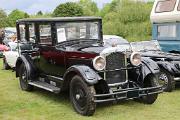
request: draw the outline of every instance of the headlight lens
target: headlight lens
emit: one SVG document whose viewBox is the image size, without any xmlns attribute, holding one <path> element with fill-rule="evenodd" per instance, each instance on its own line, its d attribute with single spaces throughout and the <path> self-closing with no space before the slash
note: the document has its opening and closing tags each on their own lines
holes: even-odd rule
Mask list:
<svg viewBox="0 0 180 120">
<path fill-rule="evenodd" d="M 106 62 L 105 58 L 101 56 L 96 56 L 98 57 L 95 57 L 93 61 L 93 65 L 96 70 L 100 71 L 104 69 L 105 69 L 106 63 Z"/>
<path fill-rule="evenodd" d="M 141 63 L 141 55 L 139 53 L 135 52 L 133 53 L 132 53 L 130 58 L 131 64 L 135 66 L 139 66 Z"/>
</svg>

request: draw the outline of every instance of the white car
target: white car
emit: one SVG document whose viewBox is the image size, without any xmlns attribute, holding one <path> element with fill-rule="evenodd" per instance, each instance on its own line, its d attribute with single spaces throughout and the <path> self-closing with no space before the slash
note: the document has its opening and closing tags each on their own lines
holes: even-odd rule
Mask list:
<svg viewBox="0 0 180 120">
<path fill-rule="evenodd" d="M 103 35 L 103 38 L 104 46 L 109 47 L 111 47 L 123 44 L 129 44 L 129 42 L 125 39 L 119 36 L 113 35 Z"/>
<path fill-rule="evenodd" d="M 19 56 L 18 50 L 17 47 L 17 43 L 14 42 L 10 42 L 8 43 L 9 51 L 5 51 L 3 54 L 3 69 L 8 70 L 6 69 L 15 68 L 16 61 Z"/>
</svg>

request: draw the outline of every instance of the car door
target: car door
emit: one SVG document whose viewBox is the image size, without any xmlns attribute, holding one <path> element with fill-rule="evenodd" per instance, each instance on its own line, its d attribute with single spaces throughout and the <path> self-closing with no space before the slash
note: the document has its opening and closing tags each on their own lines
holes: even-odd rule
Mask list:
<svg viewBox="0 0 180 120">
<path fill-rule="evenodd" d="M 56 30 L 52 28 L 51 25 L 52 24 L 41 24 L 43 25 L 39 25 L 39 43 L 38 43 L 40 54 L 40 62 L 39 60 L 40 70 L 44 73 L 49 75 L 58 76 L 63 76 L 65 69 L 64 56 L 65 58 L 64 52 L 60 50 L 57 50 L 54 44 L 55 39 L 55 35 L 52 34 L 55 33 L 51 31 L 54 30 L 52 31 Z"/>
</svg>

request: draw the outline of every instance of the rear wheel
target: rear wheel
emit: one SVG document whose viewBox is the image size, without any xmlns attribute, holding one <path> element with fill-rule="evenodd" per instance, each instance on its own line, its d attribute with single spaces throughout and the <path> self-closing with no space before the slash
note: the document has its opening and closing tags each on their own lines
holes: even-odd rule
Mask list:
<svg viewBox="0 0 180 120">
<path fill-rule="evenodd" d="M 89 116 L 93 115 L 95 111 L 96 107 L 96 103 L 94 102 L 94 98 L 95 90 L 93 86 L 89 86 L 85 83 L 81 77 L 76 75 L 76 76 L 73 77 L 70 84 L 70 99 L 76 112 L 82 115 Z"/>
<path fill-rule="evenodd" d="M 159 85 L 155 76 L 151 75 L 147 77 L 144 82 L 144 88 L 153 87 L 155 87 Z M 156 100 L 158 96 L 158 94 L 150 94 L 152 95 L 148 95 L 140 97 L 139 100 L 145 104 L 153 104 Z"/>
<path fill-rule="evenodd" d="M 10 69 L 10 67 L 7 62 L 5 56 L 3 58 L 3 69 L 6 70 Z"/>
<path fill-rule="evenodd" d="M 28 82 L 28 77 L 27 70 L 24 64 L 21 64 L 20 69 L 19 76 L 20 86 L 22 90 L 27 91 L 32 91 L 33 90 L 33 86 L 29 85 Z"/>
<path fill-rule="evenodd" d="M 172 92 L 175 88 L 175 84 L 174 77 L 168 72 L 164 70 L 161 70 L 159 78 L 159 84 L 163 86 L 163 90 L 166 92 Z"/>
</svg>

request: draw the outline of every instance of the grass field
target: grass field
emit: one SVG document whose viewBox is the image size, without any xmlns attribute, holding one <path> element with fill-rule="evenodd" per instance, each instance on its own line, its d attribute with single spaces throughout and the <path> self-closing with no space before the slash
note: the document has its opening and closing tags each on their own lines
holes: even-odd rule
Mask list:
<svg viewBox="0 0 180 120">
<path fill-rule="evenodd" d="M 68 95 L 64 94 L 57 95 L 40 89 L 36 89 L 32 92 L 25 92 L 20 89 L 18 79 L 15 78 L 15 73 L 10 70 L 1 70 L 2 66 L 2 60 L 0 60 L 0 120 L 180 120 L 180 87 L 175 90 L 174 92 L 170 93 L 165 93 L 161 94 L 155 104 L 151 105 L 146 105 L 132 101 L 127 101 L 121 102 L 117 104 L 108 104 L 98 105 L 94 116 L 90 117 L 85 117 L 77 114 L 73 109 L 68 98 Z"/>
</svg>

